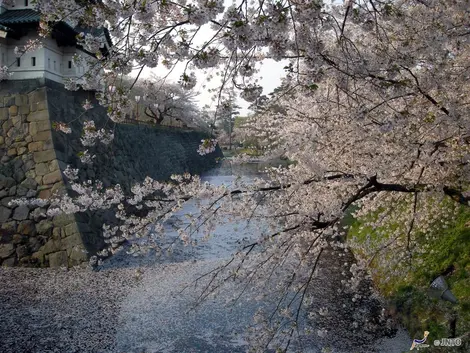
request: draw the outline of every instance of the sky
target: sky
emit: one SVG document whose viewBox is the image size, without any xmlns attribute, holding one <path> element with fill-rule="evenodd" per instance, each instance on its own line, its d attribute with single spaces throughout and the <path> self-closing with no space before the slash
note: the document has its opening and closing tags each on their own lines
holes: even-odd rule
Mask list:
<svg viewBox="0 0 470 353">
<path fill-rule="evenodd" d="M 287 60 L 277 62 L 271 59 L 266 59 L 257 65 L 259 65 L 259 72 L 257 76 L 259 79 L 258 84 L 263 87 L 263 94 L 268 94 L 281 84 L 281 80 L 285 75 L 283 68 L 288 64 Z M 206 105 L 210 106 L 209 110 L 215 109 L 217 102 L 213 102 L 211 98 L 214 94 L 207 91 L 210 88 L 214 88 L 220 86 L 220 79 L 216 76 L 209 81 L 207 80 L 209 73 L 205 74 L 201 71 L 195 71 L 198 83 L 194 89 L 197 95 L 195 100 L 202 109 Z M 161 65 L 153 69 L 146 68 L 141 75 L 144 78 L 149 77 L 152 73 L 160 77 L 165 77 L 168 73 L 168 69 L 167 69 Z M 184 70 L 185 63 L 178 63 L 173 71 L 168 75 L 167 80 L 169 82 L 177 82 Z M 240 115 L 245 116 L 250 113 L 248 106 L 251 104 L 238 97 L 237 104 L 241 107 L 240 111 Z"/>
<path fill-rule="evenodd" d="M 263 87 L 263 94 L 267 95 L 281 85 L 281 80 L 285 75 L 283 68 L 288 64 L 288 60 L 277 62 L 271 59 L 265 59 L 259 64 L 258 84 Z M 214 77 L 209 83 L 207 80 L 207 75 L 200 71 L 195 71 L 198 81 L 198 83 L 194 89 L 197 94 L 196 101 L 202 109 L 206 105 L 210 106 L 210 110 L 216 108 L 217 102 L 213 102 L 211 98 L 214 94 L 208 92 L 208 88 L 214 88 L 220 85 L 220 80 Z M 198 35 L 194 40 L 194 44 L 201 45 L 205 39 L 212 37 L 215 32 L 211 29 L 209 25 L 205 25 L 198 31 Z M 177 82 L 184 70 L 185 64 L 180 62 L 167 78 L 171 82 Z M 157 76 L 163 77 L 168 74 L 168 70 L 162 66 L 158 66 L 157 68 L 144 70 L 143 77 L 147 76 L 154 72 Z M 237 104 L 241 107 L 239 115 L 246 115 L 250 113 L 248 109 L 249 103 L 238 97 Z M 239 0 L 225 0 L 223 4 L 227 7 L 241 1 Z M 339 4 L 344 2 L 344 0 L 326 0 L 325 3 L 334 4 Z"/>
<path fill-rule="evenodd" d="M 259 72 L 257 76 L 259 79 L 258 84 L 263 87 L 263 94 L 267 95 L 281 84 L 281 78 L 285 76 L 285 71 L 282 69 L 288 64 L 287 60 L 277 62 L 271 59 L 265 59 L 259 64 Z M 194 89 L 197 94 L 196 101 L 202 109 L 206 104 L 210 106 L 209 110 L 215 110 L 217 103 L 212 101 L 213 93 L 208 92 L 208 88 L 215 88 L 220 86 L 220 80 L 216 75 L 209 83 L 207 75 L 200 71 L 189 70 L 189 72 L 195 71 L 198 83 Z M 212 37 L 215 32 L 211 29 L 209 25 L 204 25 L 198 32 L 198 34 L 193 43 L 197 46 L 201 45 L 205 39 Z M 140 77 L 146 78 L 153 74 L 159 77 L 165 77 L 169 70 L 160 65 L 153 69 L 145 68 Z M 168 75 L 167 80 L 170 82 L 177 82 L 184 71 L 185 63 L 178 63 L 171 73 Z M 237 104 L 242 108 L 238 110 L 242 116 L 251 113 L 248 109 L 249 103 L 238 97 Z M 229 6 L 234 2 L 231 0 L 225 0 L 225 6 Z M 138 70 L 133 73 L 137 74 Z M 212 70 L 214 74 L 216 70 Z"/>
<path fill-rule="evenodd" d="M 283 67 L 287 65 L 287 60 L 277 62 L 271 59 L 265 59 L 259 66 L 260 69 L 258 75 L 259 79 L 258 84 L 263 87 L 263 94 L 268 94 L 281 84 L 281 80 L 285 75 Z M 206 105 L 210 106 L 209 110 L 217 108 L 216 107 L 217 102 L 213 102 L 211 98 L 214 94 L 207 91 L 210 88 L 214 88 L 220 86 L 220 80 L 216 77 L 209 81 L 207 79 L 207 75 L 202 72 L 196 72 L 198 83 L 194 89 L 197 95 L 195 100 L 201 108 Z M 160 77 L 164 77 L 168 74 L 168 70 L 161 66 L 154 69 L 147 69 L 142 73 L 142 77 L 148 77 L 152 74 L 155 74 Z M 167 79 L 168 82 L 177 82 L 184 69 L 184 64 L 177 64 L 176 68 L 171 72 Z M 249 103 L 238 97 L 237 104 L 241 107 L 240 111 L 240 115 L 244 116 L 250 113 L 248 109 Z"/>
</svg>

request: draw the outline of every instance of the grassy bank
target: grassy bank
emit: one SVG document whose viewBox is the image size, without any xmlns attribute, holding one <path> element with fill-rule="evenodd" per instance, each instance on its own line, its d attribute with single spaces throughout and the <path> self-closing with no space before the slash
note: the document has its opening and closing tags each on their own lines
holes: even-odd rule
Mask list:
<svg viewBox="0 0 470 353">
<path fill-rule="evenodd" d="M 433 344 L 434 340 L 442 338 L 452 337 L 453 330 L 451 322 L 456 318 L 455 333 L 457 337 L 465 336 L 462 342 L 467 343 L 467 347 L 460 347 L 459 351 L 467 352 L 469 339 L 466 335 L 470 330 L 470 208 L 462 207 L 459 211 L 457 216 L 446 229 L 442 228 L 431 237 L 427 237 L 423 234 L 416 239 L 418 246 L 427 247 L 426 251 L 412 256 L 398 275 L 394 275 L 385 264 L 389 258 L 395 256 L 392 250 L 381 253 L 371 264 L 374 282 L 377 288 L 383 296 L 389 300 L 391 310 L 406 328 L 412 337 L 421 338 L 425 330 L 430 332 L 428 340 Z M 431 298 L 428 294 L 428 289 L 431 281 L 440 275 L 444 275 L 449 287 L 459 301 L 457 305 Z M 380 234 L 380 229 L 372 229 L 364 227 L 360 219 L 352 219 L 352 224 L 348 232 L 348 238 L 365 245 Z M 448 349 L 433 347 L 433 352 L 457 351 L 457 347 Z M 356 256 L 364 256 L 358 250 Z"/>
<path fill-rule="evenodd" d="M 232 148 L 230 151 L 227 146 L 223 146 L 222 149 L 225 158 L 233 157 L 241 154 L 245 154 L 250 156 L 253 157 L 257 157 L 262 155 L 262 151 L 250 148 Z"/>
<path fill-rule="evenodd" d="M 223 155 L 224 153 L 224 158 L 228 158 L 235 157 L 241 155 L 247 155 L 254 159 L 256 159 L 263 156 L 263 152 L 260 150 L 248 148 L 235 148 L 231 150 L 226 149 L 222 149 Z M 266 167 L 271 166 L 280 166 L 280 165 L 285 167 L 291 164 L 296 163 L 287 159 L 282 159 L 279 157 L 268 160 L 263 160 L 260 164 Z"/>
</svg>

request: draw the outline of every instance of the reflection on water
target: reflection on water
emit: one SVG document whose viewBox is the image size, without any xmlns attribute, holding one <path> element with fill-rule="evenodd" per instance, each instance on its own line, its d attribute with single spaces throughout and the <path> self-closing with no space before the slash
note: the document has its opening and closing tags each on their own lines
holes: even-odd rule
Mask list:
<svg viewBox="0 0 470 353">
<path fill-rule="evenodd" d="M 206 234 L 201 230 L 195 231 L 191 238 L 196 242 L 196 245 L 184 246 L 181 241 L 175 241 L 178 235 L 175 229 L 189 227 L 189 222 L 185 216 L 187 214 L 198 214 L 198 209 L 196 205 L 197 200 L 190 200 L 184 204 L 183 208 L 177 212 L 164 224 L 167 241 L 173 242 L 171 258 L 171 262 L 178 261 L 184 261 L 190 258 L 200 260 L 204 259 L 209 260 L 227 258 L 237 251 L 242 245 L 260 237 L 265 228 L 256 222 L 240 221 L 236 222 L 222 219 L 222 224 L 218 225 L 211 234 L 208 240 L 203 239 Z M 237 177 L 241 176 L 243 182 L 248 183 L 254 178 L 263 176 L 258 163 L 252 163 L 233 166 L 225 162 L 222 165 L 209 171 L 202 176 L 202 180 L 218 186 L 225 185 L 230 188 Z"/>
<path fill-rule="evenodd" d="M 217 226 L 208 239 L 202 228 L 192 234 L 192 240 L 196 243 L 192 245 L 184 245 L 180 239 L 177 230 L 188 228 L 190 223 L 186 215 L 190 214 L 195 215 L 200 214 L 197 205 L 197 200 L 190 200 L 183 205 L 182 209 L 176 212 L 163 224 L 165 231 L 164 237 L 158 237 L 158 244 L 164 251 L 157 253 L 152 251 L 144 256 L 133 257 L 122 251 L 108 259 L 101 268 L 149 265 L 157 263 L 180 263 L 193 260 L 215 260 L 228 258 L 249 242 L 260 237 L 265 227 L 256 222 L 240 221 L 236 222 L 225 219 L 220 220 L 222 224 Z M 224 160 L 219 166 L 201 175 L 202 180 L 218 186 L 225 185 L 230 188 L 236 178 L 241 178 L 244 183 L 248 183 L 255 178 L 263 176 L 264 167 L 257 163 L 249 163 L 241 165 L 232 165 Z"/>
<path fill-rule="evenodd" d="M 211 178 L 215 176 L 250 176 L 252 177 L 261 176 L 268 164 L 262 163 L 246 163 L 240 164 L 232 163 L 228 160 L 223 160 L 217 167 L 211 170 L 204 173 L 202 178 Z"/>
</svg>

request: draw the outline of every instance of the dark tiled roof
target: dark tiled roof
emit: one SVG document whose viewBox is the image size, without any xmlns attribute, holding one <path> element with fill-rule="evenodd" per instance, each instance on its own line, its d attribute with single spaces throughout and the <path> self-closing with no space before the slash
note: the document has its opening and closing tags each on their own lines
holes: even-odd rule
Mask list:
<svg viewBox="0 0 470 353">
<path fill-rule="evenodd" d="M 73 29 L 78 33 L 84 33 L 85 35 L 89 33 L 90 34 L 94 36 L 99 36 L 104 35 L 107 41 L 109 46 L 112 46 L 112 42 L 108 29 L 104 28 L 105 27 L 98 28 L 94 28 L 77 26 Z"/>
<path fill-rule="evenodd" d="M 13 24 L 32 23 L 39 22 L 40 18 L 40 14 L 36 11 L 31 9 L 23 9 L 19 10 L 9 10 L 0 15 L 0 24 L 4 25 Z"/>
<path fill-rule="evenodd" d="M 40 13 L 34 10 L 30 9 L 23 9 L 19 10 L 8 10 L 0 15 L 0 30 L 3 25 L 10 25 L 30 23 L 35 23 L 40 21 Z M 112 41 L 109 34 L 108 30 L 104 28 L 97 29 L 83 28 L 79 27 L 73 28 L 65 22 L 61 22 L 70 28 L 78 34 L 82 32 L 91 34 L 96 35 L 104 35 L 110 46 L 112 45 Z"/>
</svg>

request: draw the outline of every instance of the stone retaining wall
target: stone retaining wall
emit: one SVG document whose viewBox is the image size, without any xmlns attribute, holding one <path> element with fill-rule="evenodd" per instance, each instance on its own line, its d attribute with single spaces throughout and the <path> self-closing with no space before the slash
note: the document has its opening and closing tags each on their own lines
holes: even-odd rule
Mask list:
<svg viewBox="0 0 470 353">
<path fill-rule="evenodd" d="M 106 111 L 95 102 L 96 108 L 84 113 L 82 106 L 85 99 L 94 100 L 91 92 L 68 92 L 60 85 L 51 81 L 28 80 L 0 82 L 0 264 L 8 266 L 21 265 L 56 266 L 72 266 L 83 262 L 104 246 L 100 231 L 107 212 L 60 215 L 51 219 L 44 216 L 47 207 L 12 206 L 8 203 L 13 199 L 24 197 L 29 198 L 37 197 L 46 199 L 56 192 L 66 192 L 67 188 L 61 172 L 68 165 L 80 169 L 80 179 L 85 180 L 102 180 L 105 187 L 118 183 L 127 191 L 133 183 L 142 181 L 147 175 L 159 180 L 167 180 L 170 175 L 186 172 L 199 173 L 214 166 L 217 158 L 222 156 L 220 149 L 208 157 L 200 157 L 196 151 L 201 139 L 207 136 L 200 132 L 131 125 L 116 125 L 107 119 Z M 98 128 L 105 127 L 114 130 L 115 138 L 110 146 L 99 145 L 95 162 L 92 166 L 82 165 L 77 154 L 83 149 L 79 141 L 83 120 L 94 120 Z M 50 129 L 53 121 L 67 123 L 72 126 L 72 135 Z"/>
</svg>

